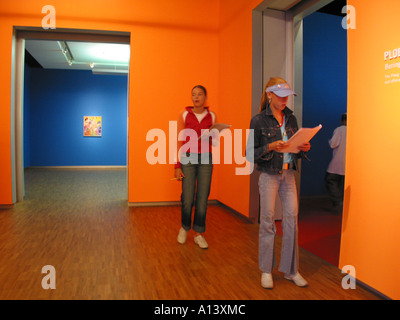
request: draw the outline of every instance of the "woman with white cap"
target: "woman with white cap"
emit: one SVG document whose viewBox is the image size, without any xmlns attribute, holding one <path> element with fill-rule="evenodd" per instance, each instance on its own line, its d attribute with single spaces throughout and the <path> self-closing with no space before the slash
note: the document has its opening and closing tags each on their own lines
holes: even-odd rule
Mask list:
<svg viewBox="0 0 400 320">
<path fill-rule="evenodd" d="M 274 216 L 275 212 L 275 203 L 278 193 L 282 203 L 282 223 L 283 233 L 279 271 L 284 272 L 284 278 L 292 281 L 297 285 L 303 287 L 308 285 L 307 281 L 299 274 L 298 249 L 297 234 L 298 198 L 294 172 L 298 167 L 297 160 L 301 157 L 306 157 L 304 153 L 310 150 L 310 143 L 305 143 L 299 147 L 298 153 L 285 153 L 284 149 L 289 139 L 298 129 L 297 121 L 293 113 L 286 105 L 290 95 L 297 95 L 283 78 L 274 77 L 270 79 L 265 88 L 261 100 L 260 113 L 252 118 L 250 128 L 254 130 L 254 143 L 249 139 L 246 153 L 248 158 L 257 164 L 257 169 L 260 173 L 259 181 L 260 203 L 259 257 L 259 265 L 262 272 L 261 285 L 265 288 L 273 289 L 272 270 L 276 263 L 274 253 L 276 229 Z"/>
</svg>

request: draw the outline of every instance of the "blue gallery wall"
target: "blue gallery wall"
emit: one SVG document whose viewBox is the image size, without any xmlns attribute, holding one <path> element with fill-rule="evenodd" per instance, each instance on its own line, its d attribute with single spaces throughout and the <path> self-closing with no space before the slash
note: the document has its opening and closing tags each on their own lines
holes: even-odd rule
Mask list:
<svg viewBox="0 0 400 320">
<path fill-rule="evenodd" d="M 316 12 L 304 19 L 303 26 L 303 121 L 302 127 L 312 127 L 322 124 L 323 128 L 311 141 L 311 149 L 308 154 L 312 162 L 302 161 L 301 190 L 301 195 L 319 195 L 327 193 L 324 184 L 325 173 L 332 156 L 332 151 L 328 143 L 336 127 L 340 126 L 341 114 L 347 112 L 347 34 L 341 25 L 342 17 Z"/>
<path fill-rule="evenodd" d="M 24 112 L 24 149 L 25 167 L 30 166 L 121 166 L 126 165 L 127 133 L 127 77 L 116 75 L 93 75 L 91 71 L 63 70 L 53 70 L 28 67 L 25 73 L 25 82 L 29 82 L 29 87 L 25 89 Z M 102 137 L 83 137 L 83 116 L 102 116 Z"/>
</svg>

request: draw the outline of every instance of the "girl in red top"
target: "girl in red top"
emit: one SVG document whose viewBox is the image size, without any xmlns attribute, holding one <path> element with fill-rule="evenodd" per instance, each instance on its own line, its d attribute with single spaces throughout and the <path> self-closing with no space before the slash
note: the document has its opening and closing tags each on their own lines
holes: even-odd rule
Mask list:
<svg viewBox="0 0 400 320">
<path fill-rule="evenodd" d="M 197 233 L 193 240 L 200 248 L 207 249 L 208 245 L 202 234 L 205 232 L 205 224 L 208 198 L 210 191 L 212 172 L 213 168 L 209 130 L 212 125 L 216 122 L 216 115 L 206 106 L 207 98 L 207 91 L 203 86 L 197 85 L 192 90 L 192 98 L 193 106 L 187 107 L 180 115 L 178 121 L 178 150 L 180 150 L 180 161 L 175 166 L 175 177 L 178 181 L 182 181 L 182 190 L 181 201 L 182 205 L 181 214 L 181 222 L 182 226 L 179 232 L 177 241 L 183 245 L 186 241 L 188 231 L 192 228 L 192 208 L 195 207 L 193 223 L 193 230 Z"/>
</svg>

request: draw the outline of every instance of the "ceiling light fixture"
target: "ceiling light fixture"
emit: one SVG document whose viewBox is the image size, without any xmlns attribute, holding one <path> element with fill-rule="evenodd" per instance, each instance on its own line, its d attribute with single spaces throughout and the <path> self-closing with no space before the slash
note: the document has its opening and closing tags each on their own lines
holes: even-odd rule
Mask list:
<svg viewBox="0 0 400 320">
<path fill-rule="evenodd" d="M 98 69 L 94 70 L 93 68 L 92 72 L 93 74 L 102 75 L 127 75 L 128 73 L 128 71 L 126 70 L 118 70 L 102 69 Z"/>
<path fill-rule="evenodd" d="M 66 42 L 64 41 L 57 41 L 59 46 L 61 50 L 61 51 L 65 57 L 68 64 L 70 67 L 73 64 L 74 60 L 72 55 L 70 51 Z"/>
<path fill-rule="evenodd" d="M 110 65 L 109 67 L 103 65 L 101 66 L 96 65 L 96 68 L 92 69 L 92 73 L 95 74 L 99 74 L 118 75 L 126 75 L 129 73 L 129 69 L 128 66 L 118 66 L 114 65 L 113 69 Z"/>
</svg>

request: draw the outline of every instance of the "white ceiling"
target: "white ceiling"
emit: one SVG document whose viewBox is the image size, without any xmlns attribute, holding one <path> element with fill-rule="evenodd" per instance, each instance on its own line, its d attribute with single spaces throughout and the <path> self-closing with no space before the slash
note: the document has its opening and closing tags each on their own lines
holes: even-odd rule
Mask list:
<svg viewBox="0 0 400 320">
<path fill-rule="evenodd" d="M 104 73 L 127 74 L 129 68 L 130 48 L 129 44 L 98 43 L 94 42 L 62 41 L 46 40 L 26 40 L 25 45 L 26 49 L 44 69 L 50 69 L 85 70 L 91 70 L 95 73 Z"/>
</svg>

